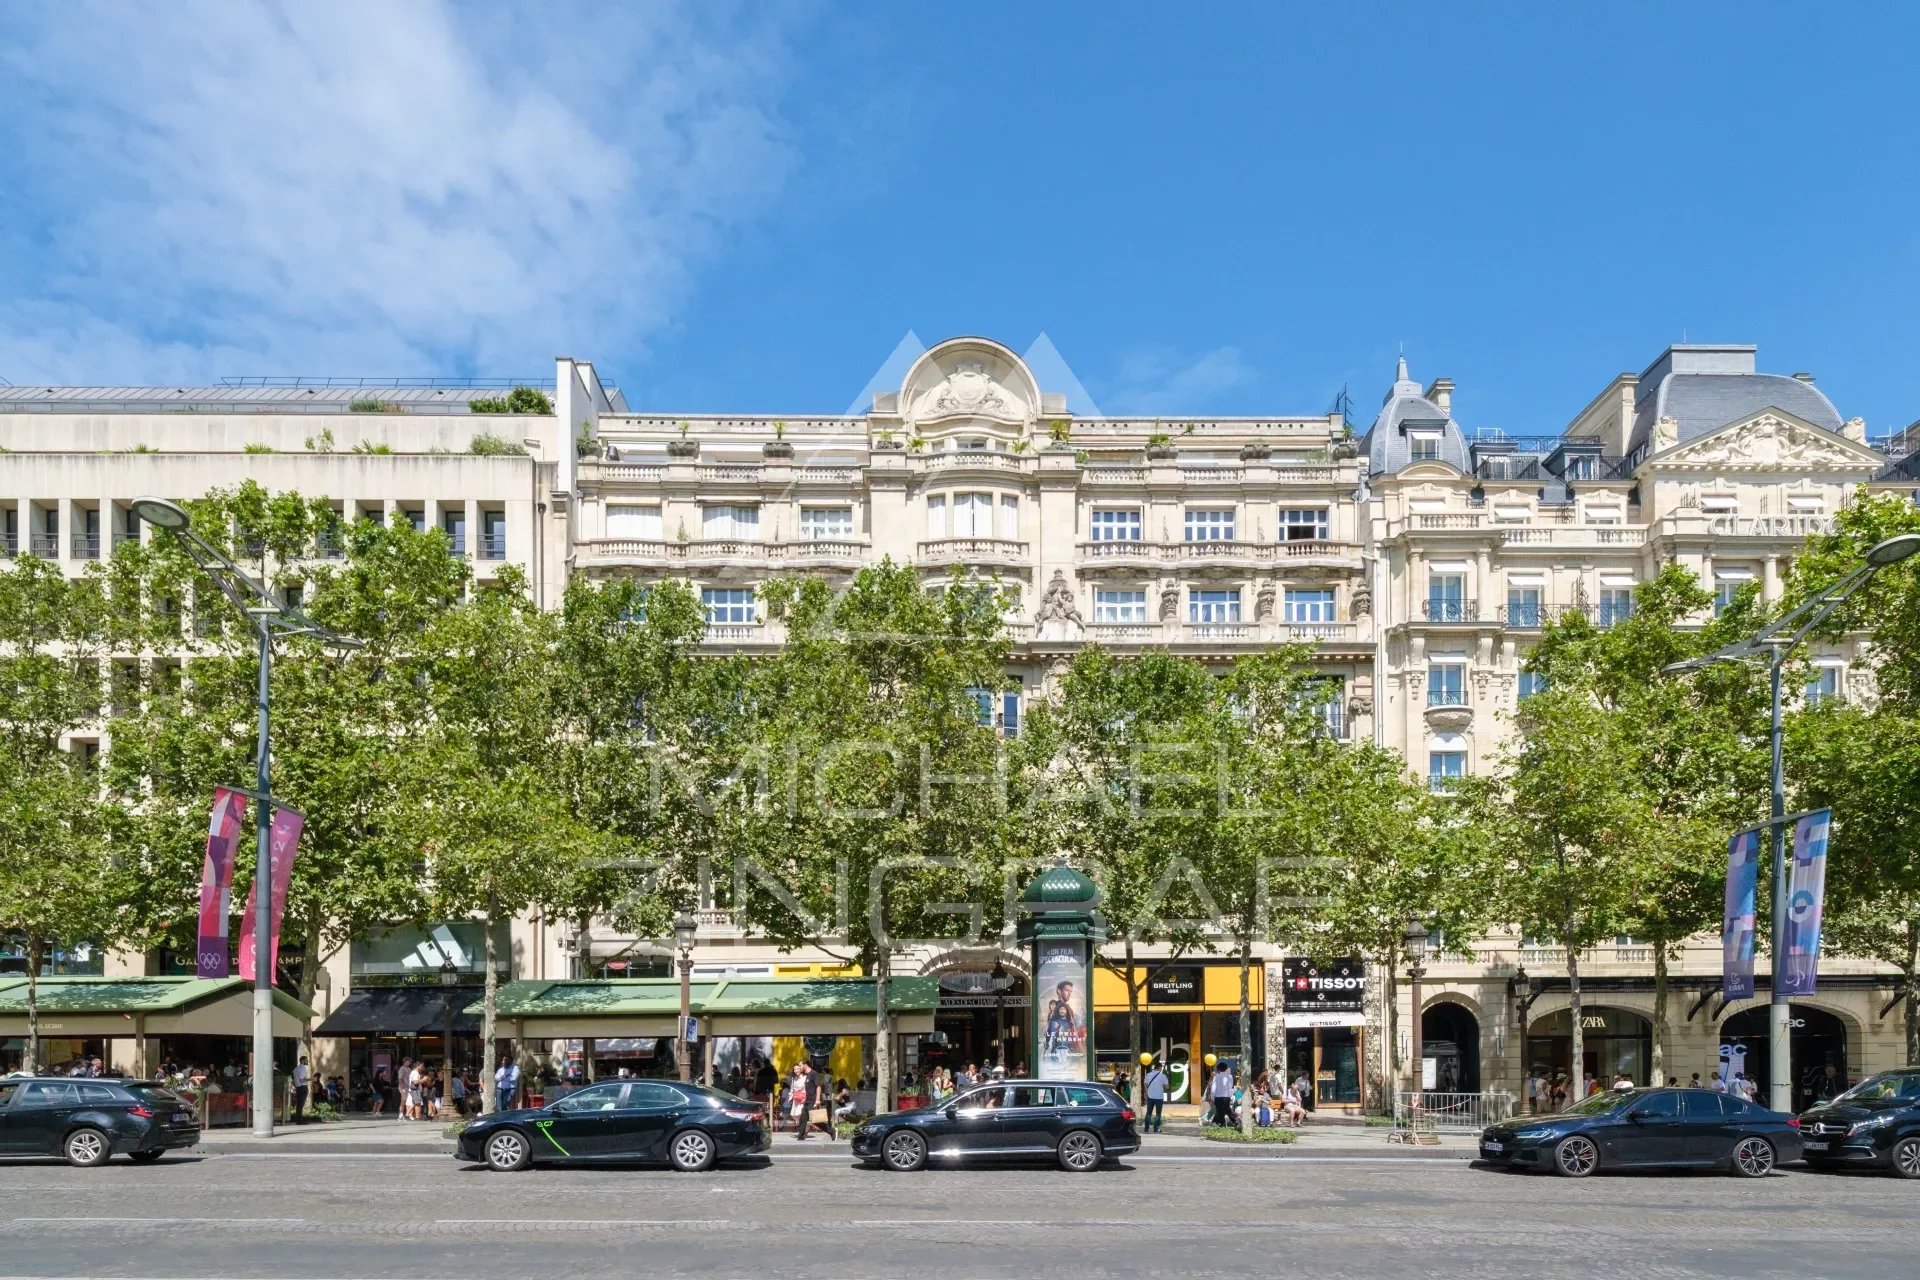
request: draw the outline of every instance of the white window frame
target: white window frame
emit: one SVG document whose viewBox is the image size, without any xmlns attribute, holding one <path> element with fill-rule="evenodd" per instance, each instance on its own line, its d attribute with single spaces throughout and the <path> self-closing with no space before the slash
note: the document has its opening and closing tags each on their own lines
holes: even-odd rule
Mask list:
<svg viewBox="0 0 1920 1280">
<path fill-rule="evenodd" d="M 1845 662 L 1838 659 L 1815 659 L 1813 666 L 1812 678 L 1808 680 L 1803 690 L 1804 701 L 1809 706 L 1828 701 L 1845 701 Z"/>
<path fill-rule="evenodd" d="M 1188 507 L 1183 514 L 1183 540 L 1189 543 L 1214 543 L 1235 541 L 1237 532 L 1237 512 L 1233 507 Z"/>
<path fill-rule="evenodd" d="M 849 540 L 855 537 L 854 514 L 851 505 L 805 505 L 800 508 L 799 527 L 801 540 L 809 541 L 832 540 Z"/>
<path fill-rule="evenodd" d="M 1330 541 L 1330 509 L 1324 506 L 1283 509 L 1280 513 L 1280 523 L 1283 541 Z"/>
<path fill-rule="evenodd" d="M 756 505 L 722 504 L 703 504 L 701 510 L 702 539 L 710 540 L 759 541 L 760 508 Z"/>
<path fill-rule="evenodd" d="M 757 623 L 757 602 L 753 588 L 709 587 L 702 589 L 701 598 L 706 620 L 709 625 L 752 625 Z"/>
<path fill-rule="evenodd" d="M 607 536 L 614 538 L 627 538 L 658 541 L 664 538 L 663 507 L 659 504 L 609 504 L 606 509 L 606 522 Z"/>
<path fill-rule="evenodd" d="M 1228 625 L 1241 623 L 1241 591 L 1237 588 L 1189 588 L 1189 623 L 1197 625 Z"/>
<path fill-rule="evenodd" d="M 1144 540 L 1144 513 L 1139 507 L 1117 508 L 1102 507 L 1093 509 L 1089 517 L 1089 535 L 1092 542 L 1139 542 Z"/>
<path fill-rule="evenodd" d="M 996 495 L 990 492 L 964 491 L 951 494 L 952 536 L 956 538 L 994 538 Z"/>
<path fill-rule="evenodd" d="M 1094 594 L 1094 622 L 1102 624 L 1145 624 L 1148 620 L 1147 591 L 1143 588 L 1096 588 Z"/>
<path fill-rule="evenodd" d="M 1467 697 L 1467 661 L 1463 658 L 1436 657 L 1430 660 L 1428 666 L 1428 706 L 1441 705 L 1451 706 L 1466 705 Z M 1444 686 L 1455 696 L 1445 703 L 1434 702 L 1435 694 Z M 1441 673 L 1446 673 L 1444 680 Z"/>
<path fill-rule="evenodd" d="M 1284 623 L 1293 624 L 1331 623 L 1337 620 L 1337 597 L 1335 589 L 1330 587 L 1289 587 L 1284 590 L 1282 603 Z"/>
</svg>

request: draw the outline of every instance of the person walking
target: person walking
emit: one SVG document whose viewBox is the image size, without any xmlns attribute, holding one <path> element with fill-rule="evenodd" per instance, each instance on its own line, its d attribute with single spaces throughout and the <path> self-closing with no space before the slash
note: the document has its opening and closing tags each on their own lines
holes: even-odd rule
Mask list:
<svg viewBox="0 0 1920 1280">
<path fill-rule="evenodd" d="M 797 1141 L 806 1141 L 810 1126 L 808 1108 L 808 1065 L 803 1062 L 796 1064 L 788 1086 L 788 1109 L 795 1128 Z"/>
<path fill-rule="evenodd" d="M 311 1075 L 307 1058 L 303 1055 L 299 1057 L 293 1072 L 292 1110 L 291 1123 L 295 1125 L 305 1124 L 305 1109 L 308 1099 L 311 1080 Z"/>
<path fill-rule="evenodd" d="M 1232 1072 L 1226 1063 L 1222 1062 L 1217 1065 L 1209 1089 L 1212 1105 L 1211 1124 L 1222 1127 L 1230 1126 L 1232 1122 L 1231 1111 L 1234 1092 L 1234 1081 Z"/>
<path fill-rule="evenodd" d="M 496 1103 L 496 1111 L 512 1110 L 512 1063 L 503 1060 L 497 1068 L 495 1077 Z"/>
<path fill-rule="evenodd" d="M 1170 1082 L 1169 1078 L 1160 1061 L 1156 1058 L 1148 1069 L 1143 1081 L 1142 1089 L 1145 1105 L 1143 1128 L 1145 1132 L 1160 1133 L 1164 1122 L 1164 1107 Z"/>
</svg>

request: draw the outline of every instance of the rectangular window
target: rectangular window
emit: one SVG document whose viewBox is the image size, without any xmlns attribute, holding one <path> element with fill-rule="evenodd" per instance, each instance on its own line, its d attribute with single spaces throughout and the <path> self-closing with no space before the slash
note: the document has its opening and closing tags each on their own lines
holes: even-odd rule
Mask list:
<svg viewBox="0 0 1920 1280">
<path fill-rule="evenodd" d="M 757 619 L 753 588 L 704 588 L 701 594 L 707 622 L 711 624 L 753 624 Z"/>
<path fill-rule="evenodd" d="M 712 540 L 754 541 L 758 539 L 760 509 L 756 506 L 710 505 L 702 507 L 702 538 Z"/>
<path fill-rule="evenodd" d="M 1283 618 L 1286 623 L 1325 623 L 1335 621 L 1335 591 L 1331 588 L 1296 589 L 1288 588 L 1284 593 Z"/>
<path fill-rule="evenodd" d="M 1611 587 L 1603 586 L 1599 593 L 1598 626 L 1609 627 L 1625 621 L 1633 615 L 1633 589 L 1629 587 Z"/>
<path fill-rule="evenodd" d="M 1317 540 L 1329 540 L 1329 515 L 1327 507 L 1317 508 L 1287 509 L 1281 512 L 1282 537 L 1286 541 Z"/>
<path fill-rule="evenodd" d="M 1710 515 L 1736 515 L 1740 506 L 1737 496 L 1729 495 L 1703 495 L 1700 500 L 1700 505 L 1703 512 Z"/>
<path fill-rule="evenodd" d="M 506 518 L 504 512 L 482 510 L 481 515 L 481 543 L 479 549 L 480 558 L 488 560 L 505 559 L 507 535 Z"/>
<path fill-rule="evenodd" d="M 1239 623 L 1241 619 L 1239 589 L 1196 589 L 1189 592 L 1189 622 L 1196 624 L 1230 624 Z"/>
<path fill-rule="evenodd" d="M 1805 700 L 1809 705 L 1842 698 L 1842 666 L 1836 663 L 1821 663 L 1813 668 L 1811 677 L 1805 687 Z"/>
<path fill-rule="evenodd" d="M 1337 677 L 1309 681 L 1307 693 L 1308 706 L 1314 712 L 1329 735 L 1337 739 L 1344 738 L 1345 680 Z"/>
<path fill-rule="evenodd" d="M 466 552 L 466 514 L 463 509 L 442 511 L 442 527 L 447 537 L 453 554 L 457 556 L 464 556 Z"/>
<path fill-rule="evenodd" d="M 1409 432 L 1409 455 L 1411 460 L 1415 461 L 1437 459 L 1439 452 L 1440 436 L 1439 432 L 1423 431 Z"/>
<path fill-rule="evenodd" d="M 991 728 L 994 720 L 995 702 L 993 691 L 985 688 L 969 688 L 966 693 L 974 708 L 976 721 L 980 726 Z"/>
<path fill-rule="evenodd" d="M 953 536 L 957 538 L 990 538 L 994 536 L 994 495 L 985 493 L 959 493 L 952 496 Z"/>
<path fill-rule="evenodd" d="M 1235 538 L 1235 512 L 1232 508 L 1218 509 L 1199 509 L 1191 508 L 1185 511 L 1184 526 L 1184 541 L 1189 542 L 1232 542 Z"/>
<path fill-rule="evenodd" d="M 1466 771 L 1466 752 L 1447 750 L 1429 752 L 1429 783 L 1431 791 L 1445 793 L 1453 790 Z"/>
<path fill-rule="evenodd" d="M 927 498 L 927 538 L 933 540 L 943 539 L 946 535 L 946 498 L 941 495 L 934 495 Z"/>
<path fill-rule="evenodd" d="M 1429 706 L 1465 706 L 1465 664 L 1458 662 L 1436 662 L 1429 665 Z"/>
<path fill-rule="evenodd" d="M 1021 690 L 1017 689 L 1003 690 L 1001 696 L 1001 735 L 1006 738 L 1015 738 L 1019 735 L 1020 721 Z"/>
<path fill-rule="evenodd" d="M 1141 511 L 1134 509 L 1097 509 L 1092 512 L 1090 518 L 1090 539 L 1096 542 L 1116 541 L 1125 542 L 1138 542 L 1143 540 L 1143 524 Z"/>
<path fill-rule="evenodd" d="M 1019 536 L 1019 501 L 1017 497 L 1009 495 L 1002 495 L 1000 501 L 1000 527 L 999 536 L 1006 540 L 1017 540 Z"/>
<path fill-rule="evenodd" d="M 1542 588 L 1535 586 L 1510 586 L 1508 592 L 1507 615 L 1507 625 L 1514 627 L 1538 627 L 1543 625 Z"/>
<path fill-rule="evenodd" d="M 1753 573 L 1749 570 L 1716 571 L 1715 580 L 1715 616 L 1723 614 L 1732 607 L 1741 590 L 1753 583 Z"/>
<path fill-rule="evenodd" d="M 660 540 L 663 536 L 662 508 L 658 505 L 609 505 L 607 509 L 607 529 L 609 537 L 651 540 Z"/>
<path fill-rule="evenodd" d="M 1469 621 L 1464 593 L 1465 575 L 1457 572 L 1430 572 L 1427 602 L 1427 618 L 1436 621 Z"/>
<path fill-rule="evenodd" d="M 1523 700 L 1543 691 L 1547 688 L 1547 682 L 1545 677 L 1536 673 L 1523 670 L 1519 673 L 1518 682 L 1518 699 Z"/>
<path fill-rule="evenodd" d="M 853 512 L 851 507 L 841 506 L 832 507 L 802 506 L 800 514 L 800 532 L 802 540 L 848 540 L 854 537 Z"/>
<path fill-rule="evenodd" d="M 1095 589 L 1094 619 L 1095 623 L 1128 624 L 1143 624 L 1147 622 L 1147 593 L 1145 589 Z"/>
</svg>

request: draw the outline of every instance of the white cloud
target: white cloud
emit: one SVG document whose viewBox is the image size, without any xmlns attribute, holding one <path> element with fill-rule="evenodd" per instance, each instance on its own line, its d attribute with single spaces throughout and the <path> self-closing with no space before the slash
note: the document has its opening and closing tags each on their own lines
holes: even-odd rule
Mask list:
<svg viewBox="0 0 1920 1280">
<path fill-rule="evenodd" d="M 1226 345 L 1190 357 L 1165 350 L 1137 352 L 1124 360 L 1103 397 L 1109 410 L 1122 415 L 1188 414 L 1207 411 L 1217 397 L 1245 386 L 1255 378 L 1255 371 L 1236 346 Z"/>
<path fill-rule="evenodd" d="M 10 155 L 9 194 L 0 195 L 0 375 L 19 381 L 202 381 L 223 373 L 542 373 L 555 353 L 632 359 L 645 336 L 671 323 L 695 269 L 736 225 L 763 212 L 796 161 L 775 109 L 788 58 L 784 35 L 759 15 L 750 21 L 719 4 L 509 10 L 423 0 L 258 6 L 209 0 L 142 6 L 55 6 L 12 16 L 0 73 L 0 140 Z"/>
</svg>

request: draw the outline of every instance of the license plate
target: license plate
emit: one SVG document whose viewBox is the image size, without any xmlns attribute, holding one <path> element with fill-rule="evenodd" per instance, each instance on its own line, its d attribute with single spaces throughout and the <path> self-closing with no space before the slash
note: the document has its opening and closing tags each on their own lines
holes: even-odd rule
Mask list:
<svg viewBox="0 0 1920 1280">
<path fill-rule="evenodd" d="M 1828 1143 L 1823 1140 L 1821 1141 L 1805 1141 L 1802 1147 L 1806 1150 L 1815 1151 L 1825 1151 L 1828 1147 Z"/>
<path fill-rule="evenodd" d="M 1481 1144 L 1483 1152 L 1497 1153 L 1503 1151 L 1503 1146 L 1500 1142 L 1494 1141 L 1485 1141 Z"/>
<path fill-rule="evenodd" d="M 183 1123 L 190 1123 L 196 1120 L 192 1112 L 176 1112 L 174 1118 L 176 1122 Z"/>
</svg>

